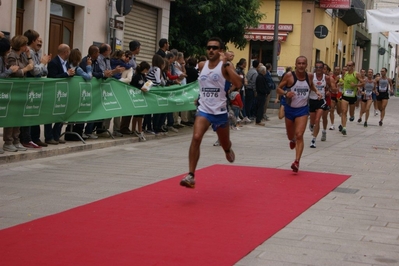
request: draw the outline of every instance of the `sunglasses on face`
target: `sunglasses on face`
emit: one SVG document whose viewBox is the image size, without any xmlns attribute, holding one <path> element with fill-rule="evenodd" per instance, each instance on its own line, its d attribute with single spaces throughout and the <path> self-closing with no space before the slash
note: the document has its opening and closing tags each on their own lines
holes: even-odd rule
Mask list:
<svg viewBox="0 0 399 266">
<path fill-rule="evenodd" d="M 218 50 L 221 48 L 218 46 L 207 46 L 207 50 L 212 50 L 210 49 L 214 50 Z"/>
<path fill-rule="evenodd" d="M 317 66 L 314 68 L 319 69 L 323 69 L 323 66 Z"/>
</svg>

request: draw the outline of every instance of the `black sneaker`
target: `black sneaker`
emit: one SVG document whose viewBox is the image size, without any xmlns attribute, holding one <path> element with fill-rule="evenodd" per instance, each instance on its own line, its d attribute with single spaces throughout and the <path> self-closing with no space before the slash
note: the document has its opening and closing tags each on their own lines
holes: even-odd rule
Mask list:
<svg viewBox="0 0 399 266">
<path fill-rule="evenodd" d="M 383 124 L 383 122 L 381 121 L 379 121 L 379 126 L 382 126 Z"/>
<path fill-rule="evenodd" d="M 363 122 L 362 121 L 362 119 L 360 118 L 356 121 L 359 123 Z"/>
<path fill-rule="evenodd" d="M 364 127 L 368 127 L 368 126 L 367 122 L 364 122 Z"/>
<path fill-rule="evenodd" d="M 343 128 L 342 125 L 338 125 L 340 126 L 337 128 L 339 128 L 339 132 L 341 132 Z"/>
<path fill-rule="evenodd" d="M 349 120 L 350 122 L 354 121 L 355 117 L 350 117 Z"/>
<path fill-rule="evenodd" d="M 192 174 L 187 174 L 187 176 L 180 181 L 180 185 L 188 188 L 195 188 L 195 183 L 194 176 L 190 175 Z"/>
</svg>

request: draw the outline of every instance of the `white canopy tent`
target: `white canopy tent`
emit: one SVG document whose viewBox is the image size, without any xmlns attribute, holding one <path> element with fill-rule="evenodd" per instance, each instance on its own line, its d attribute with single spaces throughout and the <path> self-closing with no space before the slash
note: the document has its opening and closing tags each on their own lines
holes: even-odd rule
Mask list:
<svg viewBox="0 0 399 266">
<path fill-rule="evenodd" d="M 399 29 L 399 8 L 381 8 L 383 9 L 370 10 L 366 10 L 368 31 L 371 33 L 376 32 L 389 32 L 389 36 L 388 41 L 392 43 L 399 44 Z"/>
</svg>

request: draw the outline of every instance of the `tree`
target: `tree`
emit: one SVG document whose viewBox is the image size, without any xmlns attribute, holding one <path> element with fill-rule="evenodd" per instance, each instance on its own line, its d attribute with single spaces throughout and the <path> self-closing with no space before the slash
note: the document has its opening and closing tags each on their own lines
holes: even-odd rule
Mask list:
<svg viewBox="0 0 399 266">
<path fill-rule="evenodd" d="M 212 37 L 220 37 L 225 43 L 232 42 L 237 48 L 241 49 L 245 47 L 247 41 L 244 37 L 247 27 L 257 27 L 259 22 L 263 16 L 259 10 L 261 1 L 257 0 L 176 0 L 175 2 L 171 2 L 169 38 L 172 47 L 184 52 L 187 55 L 195 55 L 204 54 L 204 48 L 208 39 Z"/>
</svg>

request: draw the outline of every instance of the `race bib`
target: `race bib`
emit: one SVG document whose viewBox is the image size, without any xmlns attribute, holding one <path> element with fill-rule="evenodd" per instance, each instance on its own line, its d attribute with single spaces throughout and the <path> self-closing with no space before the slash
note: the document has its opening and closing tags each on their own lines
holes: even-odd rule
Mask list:
<svg viewBox="0 0 399 266">
<path fill-rule="evenodd" d="M 344 93 L 344 96 L 350 97 L 354 97 L 355 95 L 353 90 L 351 89 L 346 89 Z"/>
<path fill-rule="evenodd" d="M 202 88 L 201 93 L 201 97 L 208 98 L 217 98 L 219 96 L 220 90 L 219 88 Z"/>
<path fill-rule="evenodd" d="M 372 91 L 366 91 L 366 95 L 368 96 L 372 95 Z"/>
<path fill-rule="evenodd" d="M 386 92 L 387 91 L 387 87 L 380 87 L 379 90 L 381 92 Z"/>
</svg>

